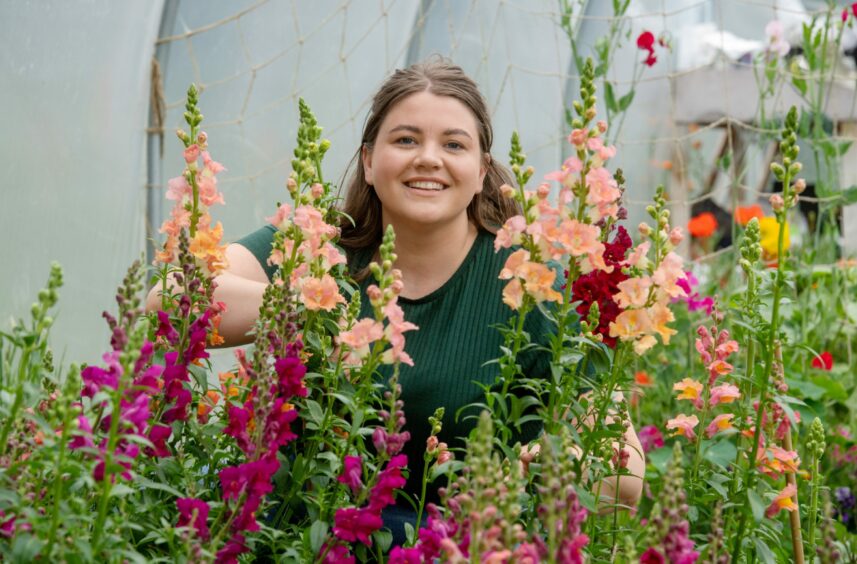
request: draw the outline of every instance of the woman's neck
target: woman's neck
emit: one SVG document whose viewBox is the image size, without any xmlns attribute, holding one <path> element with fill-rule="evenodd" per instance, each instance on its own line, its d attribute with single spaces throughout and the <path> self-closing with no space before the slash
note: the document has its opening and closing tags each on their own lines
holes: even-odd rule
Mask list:
<svg viewBox="0 0 857 564">
<path fill-rule="evenodd" d="M 401 270 L 404 287 L 402 297 L 416 300 L 433 292 L 445 284 L 459 268 L 468 254 L 478 234 L 478 228 L 468 221 L 441 228 L 424 229 L 400 228 L 396 230 L 396 259 L 395 267 Z"/>
</svg>

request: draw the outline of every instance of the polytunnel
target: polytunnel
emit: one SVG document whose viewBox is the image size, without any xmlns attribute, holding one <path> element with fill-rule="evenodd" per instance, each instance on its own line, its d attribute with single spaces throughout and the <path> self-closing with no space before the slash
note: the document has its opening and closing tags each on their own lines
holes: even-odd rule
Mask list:
<svg viewBox="0 0 857 564">
<path fill-rule="evenodd" d="M 852 562 L 857 552 L 857 80 L 857 3 L 850 0 L 70 0 L 0 0 L 0 153 L 2 161 L 0 316 L 0 561 L 413 562 L 797 562 Z"/>
</svg>

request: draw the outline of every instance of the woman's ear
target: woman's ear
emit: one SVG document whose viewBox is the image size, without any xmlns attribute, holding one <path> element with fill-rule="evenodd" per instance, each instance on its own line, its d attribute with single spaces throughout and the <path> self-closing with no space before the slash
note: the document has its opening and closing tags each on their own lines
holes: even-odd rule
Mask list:
<svg viewBox="0 0 857 564">
<path fill-rule="evenodd" d="M 477 193 L 481 192 L 484 185 L 484 181 L 492 162 L 492 159 L 490 153 L 483 153 L 482 161 L 479 172 L 479 190 Z"/>
<path fill-rule="evenodd" d="M 372 152 L 367 144 L 363 144 L 361 150 L 361 157 L 362 165 L 364 169 L 364 175 L 366 183 L 373 186 L 372 165 Z"/>
</svg>

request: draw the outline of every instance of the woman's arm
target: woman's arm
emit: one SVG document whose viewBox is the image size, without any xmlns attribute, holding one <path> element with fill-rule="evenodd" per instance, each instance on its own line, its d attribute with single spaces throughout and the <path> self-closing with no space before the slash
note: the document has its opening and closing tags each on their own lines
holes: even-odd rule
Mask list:
<svg viewBox="0 0 857 564">
<path fill-rule="evenodd" d="M 614 503 L 636 509 L 642 495 L 643 481 L 645 474 L 645 458 L 641 444 L 632 423 L 631 422 L 624 436 L 624 448 L 628 455 L 627 468 L 630 474 L 619 476 L 610 476 L 601 481 L 601 496 L 604 503 L 609 506 Z M 618 480 L 618 497 L 615 489 Z M 618 449 L 618 444 L 614 443 L 614 447 Z"/>
<path fill-rule="evenodd" d="M 240 244 L 231 244 L 227 247 L 226 254 L 229 265 L 227 269 L 214 279 L 217 285 L 213 298 L 226 304 L 226 310 L 222 315 L 221 322 L 218 331 L 225 340 L 224 346 L 235 346 L 251 342 L 252 338 L 248 333 L 256 321 L 264 292 L 269 282 L 262 266 L 251 252 Z M 157 310 L 161 305 L 161 286 L 157 285 L 150 290 L 147 298 L 146 307 L 147 311 Z M 174 286 L 174 281 L 170 278 L 169 283 Z"/>
</svg>

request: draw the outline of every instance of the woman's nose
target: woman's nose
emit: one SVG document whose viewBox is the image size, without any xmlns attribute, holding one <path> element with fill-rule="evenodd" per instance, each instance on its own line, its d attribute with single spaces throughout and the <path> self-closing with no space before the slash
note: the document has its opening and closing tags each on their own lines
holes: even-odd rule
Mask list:
<svg viewBox="0 0 857 564">
<path fill-rule="evenodd" d="M 438 168 L 442 165 L 442 161 L 438 152 L 438 148 L 430 144 L 424 144 L 418 151 L 414 159 L 414 166 L 417 168 Z"/>
</svg>

